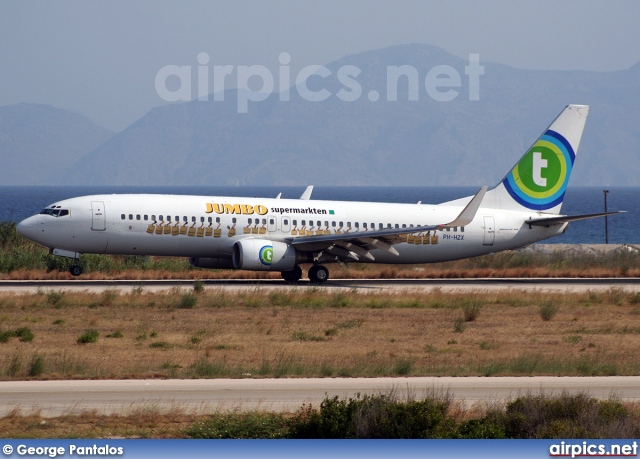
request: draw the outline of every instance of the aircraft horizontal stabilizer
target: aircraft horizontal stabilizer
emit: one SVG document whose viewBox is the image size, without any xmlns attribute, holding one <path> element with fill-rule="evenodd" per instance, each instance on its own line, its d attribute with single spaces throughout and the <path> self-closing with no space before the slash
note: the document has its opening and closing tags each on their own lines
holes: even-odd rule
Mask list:
<svg viewBox="0 0 640 459">
<path fill-rule="evenodd" d="M 627 211 L 615 211 L 613 212 L 599 213 L 591 214 L 587 214 L 572 216 L 564 216 L 545 218 L 537 218 L 526 220 L 525 223 L 530 225 L 537 226 L 548 226 L 556 224 L 566 223 L 575 221 L 584 220 L 612 215 L 621 213 L 625 213 Z"/>
<path fill-rule="evenodd" d="M 459 227 L 466 226 L 472 222 L 481 204 L 485 194 L 488 188 L 487 186 L 483 186 L 462 211 L 455 220 L 445 225 L 441 225 L 444 227 Z"/>
</svg>

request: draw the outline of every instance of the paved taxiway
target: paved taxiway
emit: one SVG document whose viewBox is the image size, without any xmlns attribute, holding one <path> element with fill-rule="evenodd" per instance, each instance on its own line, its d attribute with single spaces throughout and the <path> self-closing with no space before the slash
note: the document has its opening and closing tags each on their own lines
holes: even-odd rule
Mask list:
<svg viewBox="0 0 640 459">
<path fill-rule="evenodd" d="M 37 411 L 43 416 L 49 417 L 91 410 L 99 414 L 119 413 L 126 414 L 135 410 L 147 408 L 205 413 L 215 410 L 247 410 L 254 409 L 295 411 L 305 403 L 318 406 L 325 396 L 354 396 L 357 392 L 373 394 L 386 393 L 393 389 L 402 396 L 408 393 L 418 398 L 433 391 L 439 392 L 448 390 L 454 399 L 463 401 L 469 406 L 507 400 L 520 394 L 533 393 L 557 394 L 566 391 L 573 393 L 583 391 L 597 398 L 617 397 L 623 400 L 640 401 L 640 376 L 625 377 L 421 377 L 399 378 L 334 378 L 256 379 L 166 380 L 130 380 L 10 381 L 0 382 L 0 416 L 18 407 L 24 413 Z"/>
<path fill-rule="evenodd" d="M 436 289 L 446 292 L 477 291 L 500 291 L 509 290 L 565 292 L 582 292 L 620 288 L 626 291 L 640 291 L 640 278 L 482 278 L 480 279 L 339 279 L 331 280 L 321 286 L 313 286 L 307 281 L 302 281 L 295 285 L 290 285 L 281 280 L 203 280 L 206 289 L 224 289 L 228 291 L 243 291 L 259 289 L 271 290 L 314 287 L 331 291 L 348 290 L 352 292 L 369 293 L 391 291 L 429 291 Z M 177 288 L 191 289 L 195 280 L 77 280 L 30 280 L 24 281 L 0 280 L 0 292 L 13 292 L 34 293 L 38 291 L 56 290 L 101 292 L 107 289 L 114 289 L 126 292 L 136 288 L 142 288 L 146 291 L 159 291 Z"/>
</svg>

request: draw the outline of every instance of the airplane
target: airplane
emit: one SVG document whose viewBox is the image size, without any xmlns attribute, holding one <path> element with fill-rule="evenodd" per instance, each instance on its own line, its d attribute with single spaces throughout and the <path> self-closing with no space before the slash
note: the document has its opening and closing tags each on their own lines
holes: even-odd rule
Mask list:
<svg viewBox="0 0 640 459">
<path fill-rule="evenodd" d="M 295 283 L 303 277 L 300 264 L 311 263 L 308 276 L 312 283 L 322 284 L 330 277 L 325 264 L 356 262 L 396 264 L 414 264 L 449 261 L 514 249 L 563 234 L 570 222 L 620 213 L 612 212 L 571 216 L 561 215 L 560 211 L 589 109 L 588 105 L 568 105 L 497 185 L 490 189 L 483 187 L 474 195 L 436 205 L 311 200 L 312 186 L 308 187 L 300 199 L 264 198 L 135 194 L 94 195 L 63 200 L 49 205 L 39 214 L 30 217 L 17 224 L 18 233 L 50 249 L 51 254 L 74 259 L 70 272 L 76 277 L 83 273 L 78 259 L 82 253 L 188 257 L 191 265 L 199 268 L 280 271 L 284 281 Z"/>
</svg>

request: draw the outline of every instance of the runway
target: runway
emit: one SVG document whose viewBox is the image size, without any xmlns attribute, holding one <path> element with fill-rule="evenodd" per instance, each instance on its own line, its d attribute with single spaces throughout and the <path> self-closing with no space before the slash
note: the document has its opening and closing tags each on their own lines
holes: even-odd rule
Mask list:
<svg viewBox="0 0 640 459">
<path fill-rule="evenodd" d="M 367 293 L 391 291 L 429 291 L 436 289 L 447 292 L 476 291 L 501 291 L 514 289 L 528 291 L 575 292 L 598 291 L 607 290 L 613 287 L 631 291 L 640 291 L 640 278 L 491 278 L 457 279 L 339 279 L 331 280 L 320 286 L 311 284 L 306 280 L 293 285 L 288 284 L 281 280 L 202 280 L 206 289 L 223 289 L 229 291 L 243 291 L 259 289 L 272 290 L 281 290 L 301 288 L 317 288 L 329 291 L 348 290 L 352 292 Z M 159 291 L 177 288 L 190 289 L 196 280 L 78 280 L 0 280 L 0 292 L 13 292 L 32 293 L 45 290 L 88 291 L 100 292 L 109 289 L 113 289 L 125 292 L 138 288 L 148 291 Z"/>
<path fill-rule="evenodd" d="M 78 414 L 89 409 L 98 414 L 126 414 L 140 409 L 175 410 L 198 413 L 209 413 L 215 410 L 241 411 L 246 410 L 295 411 L 306 403 L 317 407 L 326 396 L 350 397 L 357 393 L 378 394 L 394 390 L 401 396 L 412 395 L 419 398 L 433 391 L 441 393 L 448 390 L 455 400 L 459 400 L 470 406 L 480 403 L 504 402 L 521 394 L 532 393 L 556 394 L 566 391 L 574 393 L 583 391 L 594 397 L 602 399 L 614 396 L 626 401 L 640 401 L 640 376 L 625 377 L 421 377 L 399 378 L 322 378 L 288 379 L 221 379 L 199 380 L 96 380 L 50 381 L 18 381 L 0 382 L 0 417 L 19 407 L 22 413 L 38 412 L 45 417 L 53 417 L 65 414 Z"/>
</svg>

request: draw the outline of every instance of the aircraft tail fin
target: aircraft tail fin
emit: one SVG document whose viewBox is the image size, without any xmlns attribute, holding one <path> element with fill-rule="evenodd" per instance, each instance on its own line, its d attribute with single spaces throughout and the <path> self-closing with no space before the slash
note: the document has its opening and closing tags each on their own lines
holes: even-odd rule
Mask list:
<svg viewBox="0 0 640 459">
<path fill-rule="evenodd" d="M 568 105 L 545 131 L 498 185 L 486 193 L 483 206 L 509 210 L 530 210 L 552 214 L 559 214 L 574 163 L 589 110 L 589 105 Z"/>
</svg>

